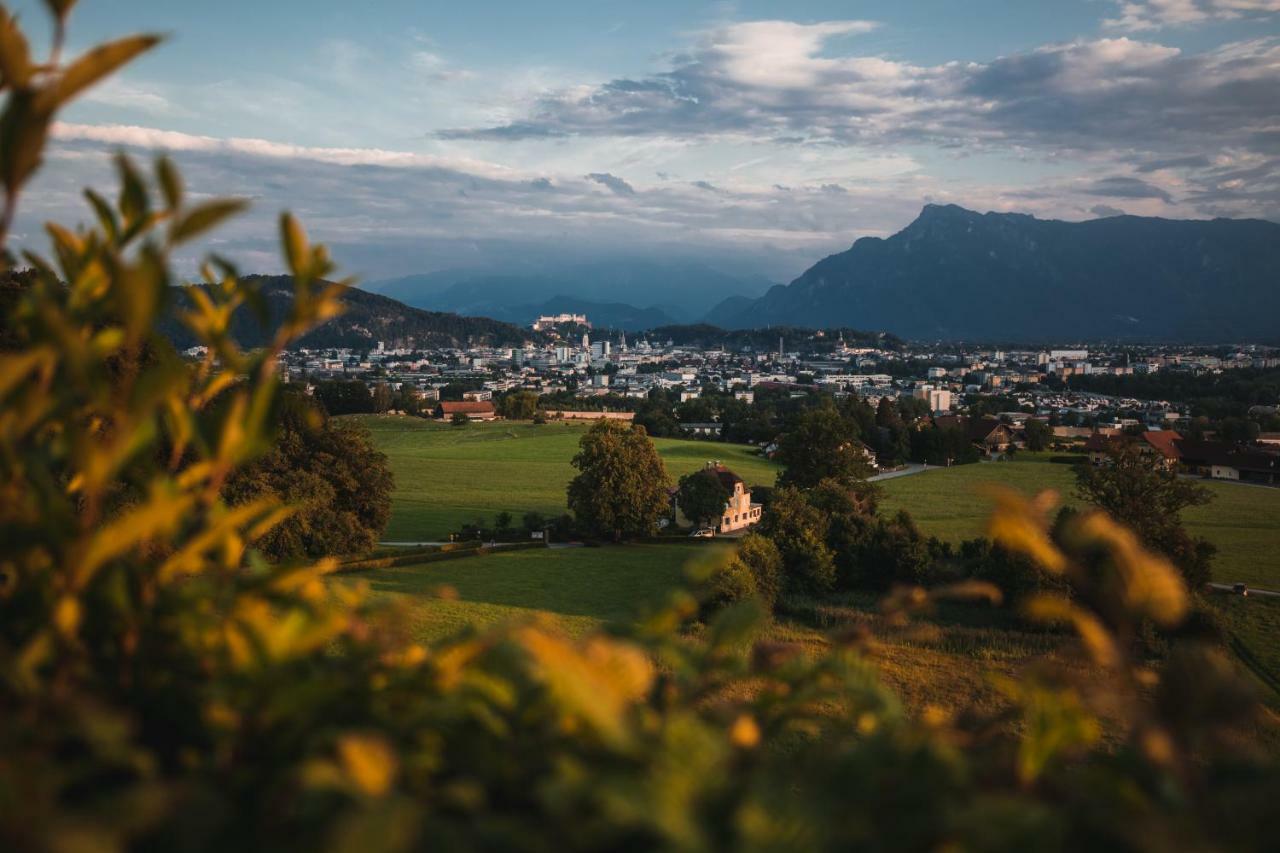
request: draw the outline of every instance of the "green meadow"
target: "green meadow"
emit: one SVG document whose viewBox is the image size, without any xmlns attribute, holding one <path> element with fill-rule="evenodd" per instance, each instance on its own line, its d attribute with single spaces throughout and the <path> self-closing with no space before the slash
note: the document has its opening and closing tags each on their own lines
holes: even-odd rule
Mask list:
<svg viewBox="0 0 1280 853">
<path fill-rule="evenodd" d="M 882 506 L 886 511 L 908 510 L 925 533 L 956 543 L 982 534 L 991 509 L 991 500 L 982 493 L 985 486 L 1000 485 L 1031 493 L 1053 488 L 1065 504 L 1079 504 L 1073 495 L 1074 477 L 1071 465 L 1050 462 L 1051 454 L 1022 453 L 1014 461 L 986 463 L 938 469 L 881 483 L 884 496 Z M 1214 563 L 1214 579 L 1225 583 L 1244 582 L 1264 588 L 1280 588 L 1280 490 L 1247 485 L 1204 481 L 1215 497 L 1209 504 L 1188 510 L 1183 517 L 1191 534 L 1206 537 L 1219 548 Z"/>
<path fill-rule="evenodd" d="M 374 570 L 351 576 L 368 583 L 373 593 L 398 607 L 407 629 L 417 640 L 428 641 L 454 634 L 468 626 L 479 627 L 511 619 L 528 618 L 541 611 L 555 614 L 559 624 L 572 634 L 581 634 L 604 624 L 633 620 L 646 606 L 660 603 L 665 595 L 681 584 L 687 564 L 722 554 L 725 546 L 699 543 L 669 545 L 641 545 L 542 549 L 490 554 L 479 557 Z"/>
<path fill-rule="evenodd" d="M 497 512 L 510 511 L 518 523 L 522 514 L 533 510 L 551 516 L 566 512 L 566 488 L 575 471 L 570 464 L 586 426 L 581 424 L 509 422 L 475 423 L 461 427 L 410 417 L 358 416 L 348 419 L 369 429 L 378 448 L 388 456 L 396 481 L 392 517 L 383 538 L 388 541 L 431 541 L 443 539 L 463 524 L 481 518 L 490 523 Z M 778 468 L 751 447 L 691 440 L 659 439 L 655 442 L 673 480 L 702 466 L 708 460 L 719 459 L 751 484 L 773 485 Z"/>
<path fill-rule="evenodd" d="M 579 635 L 603 624 L 631 619 L 681 583 L 689 563 L 721 553 L 722 545 L 684 543 L 534 550 L 374 570 L 353 575 L 394 608 L 406 630 L 423 641 L 445 637 L 464 629 L 550 612 L 568 632 Z M 390 460 L 397 481 L 391 523 L 384 538 L 393 541 L 438 540 L 463 523 L 505 511 L 517 516 L 532 509 L 550 515 L 565 511 L 565 488 L 574 471 L 569 464 L 585 425 L 492 422 L 459 427 L 403 417 L 357 417 Z M 1025 661 L 1043 653 L 1043 639 L 1004 627 L 937 624 L 928 637 L 915 633 L 898 637 L 878 625 L 877 669 L 913 706 L 933 703 L 960 706 L 962 697 L 999 704 L 986 676 L 992 669 L 1012 676 Z M 1050 462 L 1049 454 L 1023 453 L 1014 461 L 936 469 L 882 483 L 884 511 L 907 508 L 925 532 L 955 543 L 982 534 L 991 506 L 982 487 L 1001 484 L 1030 494 L 1052 488 L 1071 504 L 1074 481 L 1071 465 Z M 1217 544 L 1216 578 L 1280 589 L 1280 490 L 1209 482 L 1216 500 L 1187 514 L 1189 527 Z M 673 479 L 718 458 L 753 484 L 773 484 L 778 468 L 749 447 L 704 442 L 660 439 L 655 441 Z M 1280 672 L 1275 626 L 1280 604 L 1217 596 L 1225 627 L 1249 647 L 1268 672 Z M 825 634 L 802 622 L 782 620 L 771 630 L 778 638 L 816 647 L 826 644 Z M 822 621 L 875 620 L 874 599 L 826 608 Z"/>
</svg>

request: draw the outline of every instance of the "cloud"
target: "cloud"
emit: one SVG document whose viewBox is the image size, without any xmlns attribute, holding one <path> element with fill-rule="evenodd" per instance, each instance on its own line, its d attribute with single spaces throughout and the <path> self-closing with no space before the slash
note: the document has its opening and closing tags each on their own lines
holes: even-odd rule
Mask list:
<svg viewBox="0 0 1280 853">
<path fill-rule="evenodd" d="M 1148 182 L 1137 178 L 1121 176 L 1114 176 L 1097 180 L 1085 192 L 1091 195 L 1105 197 L 1128 199 L 1159 199 L 1167 203 L 1173 203 L 1173 199 L 1167 191 Z"/>
<path fill-rule="evenodd" d="M 497 164 L 466 158 L 448 157 L 374 148 L 348 148 L 303 146 L 252 138 L 220 138 L 130 125 L 89 125 L 59 122 L 53 125 L 54 138 L 67 141 L 85 141 L 166 151 L 195 151 L 237 153 L 272 158 L 300 160 L 351 166 L 360 165 L 396 168 L 449 168 L 494 177 L 516 177 L 516 171 Z"/>
<path fill-rule="evenodd" d="M 614 175 L 606 173 L 592 173 L 585 176 L 590 180 L 602 185 L 606 187 L 618 195 L 629 196 L 635 195 L 635 190 L 628 182 Z"/>
<path fill-rule="evenodd" d="M 865 55 L 827 56 L 823 48 L 836 36 L 866 32 L 862 21 L 804 25 L 769 21 L 730 25 L 704 34 L 692 49 L 676 55 L 669 70 L 645 77 L 616 79 L 597 85 L 567 87 L 541 96 L 527 112 L 504 124 L 447 130 L 445 138 L 507 140 L 580 137 L 681 139 L 699 142 L 751 139 L 779 145 L 850 145 L 900 148 L 903 144 L 926 144 L 953 149 L 1004 151 L 1028 148 L 1055 155 L 1130 150 L 1157 156 L 1184 156 L 1226 146 L 1258 150 L 1273 142 L 1280 110 L 1280 38 L 1260 38 L 1190 55 L 1175 47 L 1122 37 L 1050 45 L 981 62 L 953 62 L 930 66 Z"/>
<path fill-rule="evenodd" d="M 1280 0 L 1119 0 L 1118 5 L 1118 17 L 1104 20 L 1104 26 L 1109 28 L 1136 31 L 1201 24 L 1217 20 L 1229 20 L 1249 16 L 1261 16 L 1280 13 Z"/>
</svg>

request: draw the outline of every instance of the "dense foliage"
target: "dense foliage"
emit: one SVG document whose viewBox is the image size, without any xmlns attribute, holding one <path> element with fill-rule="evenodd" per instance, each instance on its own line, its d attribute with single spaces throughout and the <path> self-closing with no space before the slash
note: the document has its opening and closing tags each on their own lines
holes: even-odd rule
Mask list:
<svg viewBox="0 0 1280 853">
<path fill-rule="evenodd" d="M 706 469 L 690 473 L 680 478 L 677 488 L 676 499 L 677 504 L 683 515 L 697 526 L 713 525 L 724 512 L 729 497 L 729 493 L 714 472 Z"/>
<path fill-rule="evenodd" d="M 818 408 L 800 415 L 782 436 L 778 444 L 777 458 L 785 467 L 778 479 L 779 484 L 808 488 L 826 479 L 833 479 L 850 485 L 869 476 L 873 471 L 873 459 L 859 439 L 859 434 L 854 422 L 844 417 L 833 408 Z"/>
<path fill-rule="evenodd" d="M 230 474 L 222 495 L 232 507 L 266 499 L 295 505 L 296 511 L 256 542 L 259 551 L 274 561 L 294 558 L 360 554 L 375 546 L 390 517 L 393 479 L 385 456 L 374 449 L 366 430 L 331 420 L 300 391 L 281 394 L 278 434 L 270 451 Z"/>
<path fill-rule="evenodd" d="M 1181 514 L 1184 509 L 1206 503 L 1214 497 L 1207 487 L 1181 477 L 1175 471 L 1162 469 L 1135 441 L 1112 446 L 1104 465 L 1077 465 L 1077 492 L 1082 499 L 1099 507 L 1134 531 L 1146 546 L 1166 556 L 1181 572 L 1191 589 L 1199 589 L 1211 580 L 1211 561 L 1216 549 L 1206 539 L 1193 537 L 1182 526 Z"/>
<path fill-rule="evenodd" d="M 1101 512 L 1075 515 L 1050 539 L 1045 502 L 1004 495 L 990 532 L 1002 545 L 1072 583 L 1077 599 L 1042 594 L 1027 604 L 1027 617 L 1069 626 L 1079 635 L 1080 664 L 1037 667 L 998 683 L 1010 699 L 1008 712 L 931 710 L 916 719 L 877 681 L 862 638 L 843 635 L 812 655 L 762 634 L 761 609 L 750 601 L 724 610 L 691 637 L 698 602 L 681 591 L 633 625 L 574 639 L 537 619 L 420 646 L 390 611 L 369 605 L 359 584 L 323 578 L 332 565 L 269 564 L 255 545 L 292 511 L 271 499 L 231 507 L 221 496 L 226 477 L 270 450 L 278 353 L 342 307 L 327 256 L 285 215 L 281 236 L 295 289 L 289 314 L 260 352 L 242 352 L 229 332 L 228 317 L 256 293 L 224 263 L 208 264 L 208 289 L 182 321 L 211 354 L 196 366 L 184 365 L 156 329 L 169 293 L 171 253 L 237 208 L 218 201 L 189 206 L 172 166 L 158 165 L 159 204 L 136 168 L 120 160 L 122 191 L 114 205 L 95 196 L 95 226 L 75 232 L 50 225 L 56 262 L 29 256 L 37 280 L 6 325 L 22 346 L 0 354 L 0 839 L 3 850 L 349 850 L 466 849 L 555 850 L 1146 850 L 1269 849 L 1280 831 L 1280 774 L 1270 756 L 1245 738 L 1259 708 L 1220 650 L 1182 632 L 1189 600 L 1177 572 Z M 56 106 L 151 43 L 127 41 L 63 66 L 55 59 L 35 67 L 10 16 L 0 9 L 0 65 L 5 96 L 0 176 L 12 205 L 35 166 Z M 930 592 L 912 588 L 885 601 L 886 613 L 904 618 L 942 598 L 991 593 L 970 585 Z M 1175 638 L 1161 665 L 1134 656 L 1136 630 L 1152 621 Z M 122 483 L 141 496 L 132 503 L 115 500 Z M 49 0 L 61 23 L 72 2 Z"/>
<path fill-rule="evenodd" d="M 624 422 L 603 419 L 596 422 L 581 438 L 578 451 L 571 463 L 578 472 L 567 488 L 568 506 L 581 529 L 593 536 L 617 541 L 656 533 L 660 520 L 670 514 L 669 490 L 670 482 L 663 463 L 652 441 L 641 428 Z"/>
<path fill-rule="evenodd" d="M 1194 373 L 1183 370 L 1166 370 L 1153 373 L 1125 376 L 1098 374 L 1071 377 L 1071 386 L 1075 389 L 1142 399 L 1177 401 L 1191 405 L 1192 416 L 1204 416 L 1217 420 L 1229 417 L 1244 417 L 1252 406 L 1280 406 L 1280 369 L 1250 369 L 1246 368 L 1214 373 Z"/>
</svg>

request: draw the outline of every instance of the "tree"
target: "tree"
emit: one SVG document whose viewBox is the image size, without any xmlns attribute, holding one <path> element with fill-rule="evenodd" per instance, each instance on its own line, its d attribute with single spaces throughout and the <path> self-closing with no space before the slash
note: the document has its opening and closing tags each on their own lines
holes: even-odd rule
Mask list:
<svg viewBox="0 0 1280 853">
<path fill-rule="evenodd" d="M 229 505 L 237 506 L 263 500 L 293 503 L 298 509 L 259 540 L 258 549 L 275 561 L 363 553 L 376 545 L 390 517 L 393 480 L 385 455 L 375 450 L 366 430 L 351 426 L 334 424 L 312 400 L 297 392 L 282 394 L 279 435 L 271 452 L 234 472 L 222 490 Z"/>
<path fill-rule="evenodd" d="M 506 395 L 499 400 L 497 408 L 499 414 L 503 417 L 510 420 L 533 420 L 539 410 L 538 405 L 539 398 L 536 393 L 529 391 L 515 391 Z"/>
<path fill-rule="evenodd" d="M 313 395 L 322 404 L 329 415 L 371 413 L 375 411 L 373 396 L 364 382 L 357 380 L 327 380 L 316 384 Z"/>
<path fill-rule="evenodd" d="M 833 408 L 824 407 L 800 414 L 780 439 L 777 458 L 786 467 L 778 480 L 779 484 L 810 488 L 822 480 L 829 478 L 849 483 L 864 479 L 871 474 L 872 468 L 852 422 L 845 419 Z"/>
<path fill-rule="evenodd" d="M 696 527 L 714 526 L 714 522 L 723 514 L 730 494 L 713 470 L 703 469 L 686 475 L 679 480 L 676 501 L 681 511 Z"/>
<path fill-rule="evenodd" d="M 783 575 L 783 560 L 780 552 L 771 539 L 753 532 L 743 536 L 740 540 L 733 560 L 746 568 L 752 574 L 756 594 L 764 605 L 772 609 L 781 591 Z"/>
<path fill-rule="evenodd" d="M 1024 425 L 1024 434 L 1026 442 L 1026 448 L 1031 451 L 1042 451 L 1047 449 L 1053 436 L 1053 429 L 1045 422 L 1036 418 L 1028 418 Z"/>
<path fill-rule="evenodd" d="M 451 417 L 450 422 L 453 427 L 467 427 L 470 423 L 470 417 L 463 412 L 455 412 Z"/>
<path fill-rule="evenodd" d="M 1206 504 L 1214 497 L 1210 490 L 1161 467 L 1157 459 L 1136 441 L 1116 442 L 1109 451 L 1106 462 L 1101 465 L 1080 465 L 1076 467 L 1077 493 L 1080 498 L 1099 507 L 1134 531 L 1144 544 L 1167 557 L 1181 571 L 1191 589 L 1199 589 L 1211 580 L 1211 561 L 1216 548 L 1204 538 L 1192 538 L 1182 525 L 1181 512 L 1190 507 Z"/>
<path fill-rule="evenodd" d="M 659 522 L 669 511 L 668 491 L 670 482 L 661 458 L 643 428 L 610 419 L 598 420 L 581 438 L 578 452 L 571 463 L 578 472 L 567 488 L 568 504 L 580 526 L 594 535 L 618 541 L 627 538 L 655 533 Z"/>
<path fill-rule="evenodd" d="M 393 399 L 392 391 L 389 385 L 385 382 L 376 382 L 371 392 L 372 404 L 372 410 L 376 413 L 385 413 L 392 407 Z"/>
<path fill-rule="evenodd" d="M 780 552 L 784 567 L 782 588 L 789 593 L 825 595 L 835 587 L 836 572 L 833 554 L 826 543 L 826 520 L 822 513 L 808 502 L 804 494 L 794 487 L 782 487 L 775 490 L 772 500 L 759 525 L 759 532 L 770 539 Z"/>
</svg>

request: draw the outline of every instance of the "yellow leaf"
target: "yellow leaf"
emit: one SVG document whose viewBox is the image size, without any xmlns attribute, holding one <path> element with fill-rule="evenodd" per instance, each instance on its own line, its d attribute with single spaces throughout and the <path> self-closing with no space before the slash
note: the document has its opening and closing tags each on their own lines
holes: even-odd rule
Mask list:
<svg viewBox="0 0 1280 853">
<path fill-rule="evenodd" d="M 54 610 L 53 619 L 56 627 L 61 635 L 68 638 L 74 636 L 79 627 L 82 613 L 78 599 L 70 596 L 65 596 L 57 602 Z"/>
<path fill-rule="evenodd" d="M 29 47 L 25 37 L 17 25 L 16 19 L 9 15 L 7 9 L 0 7 L 0 82 L 14 88 L 20 88 L 27 84 L 34 69 L 31 64 Z"/>
<path fill-rule="evenodd" d="M 281 215 L 280 222 L 282 241 L 286 259 L 290 271 L 296 276 L 301 276 L 306 272 L 309 253 L 309 245 L 305 234 L 301 226 L 293 216 L 286 212 Z"/>
<path fill-rule="evenodd" d="M 753 748 L 758 745 L 761 739 L 761 733 L 759 727 L 753 718 L 743 713 L 736 719 L 730 731 L 730 739 L 735 746 L 746 749 Z"/>
<path fill-rule="evenodd" d="M 160 41 L 160 37 L 152 35 L 140 35 L 125 38 L 95 47 L 72 62 L 54 84 L 42 94 L 40 106 L 51 111 L 64 105 L 85 90 L 120 68 L 138 55 L 148 50 Z"/>
<path fill-rule="evenodd" d="M 1162 626 L 1169 627 L 1180 623 L 1189 609 L 1188 597 L 1182 578 L 1167 560 L 1146 550 L 1133 533 L 1101 512 L 1092 512 L 1081 521 L 1079 529 L 1090 538 L 1107 546 L 1120 577 L 1124 602 L 1133 614 L 1149 617 Z"/>
<path fill-rule="evenodd" d="M 1062 573 L 1066 568 L 1066 559 L 1049 538 L 1044 516 L 1051 505 L 1051 493 L 1042 494 L 1033 504 L 1014 491 L 1006 488 L 993 487 L 986 490 L 996 503 L 996 507 L 988 527 L 989 535 L 1007 548 L 1028 555 L 1046 569 L 1055 573 Z"/>
<path fill-rule="evenodd" d="M 174 222 L 170 232 L 170 240 L 175 243 L 180 243 L 191 239 L 215 227 L 225 219 L 246 209 L 247 201 L 235 199 L 224 199 L 211 201 L 198 206 L 185 213 L 182 217 Z"/>
<path fill-rule="evenodd" d="M 1043 594 L 1032 597 L 1024 606 L 1024 614 L 1033 620 L 1048 624 L 1067 623 L 1072 625 L 1093 660 L 1101 666 L 1114 667 L 1120 662 L 1120 653 L 1113 637 L 1103 624 L 1092 614 L 1059 596 Z"/>
<path fill-rule="evenodd" d="M 337 746 L 338 759 L 347 778 L 364 794 L 374 797 L 382 796 L 390 789 L 398 772 L 398 759 L 386 740 L 376 735 L 348 734 L 339 739 Z"/>
</svg>

